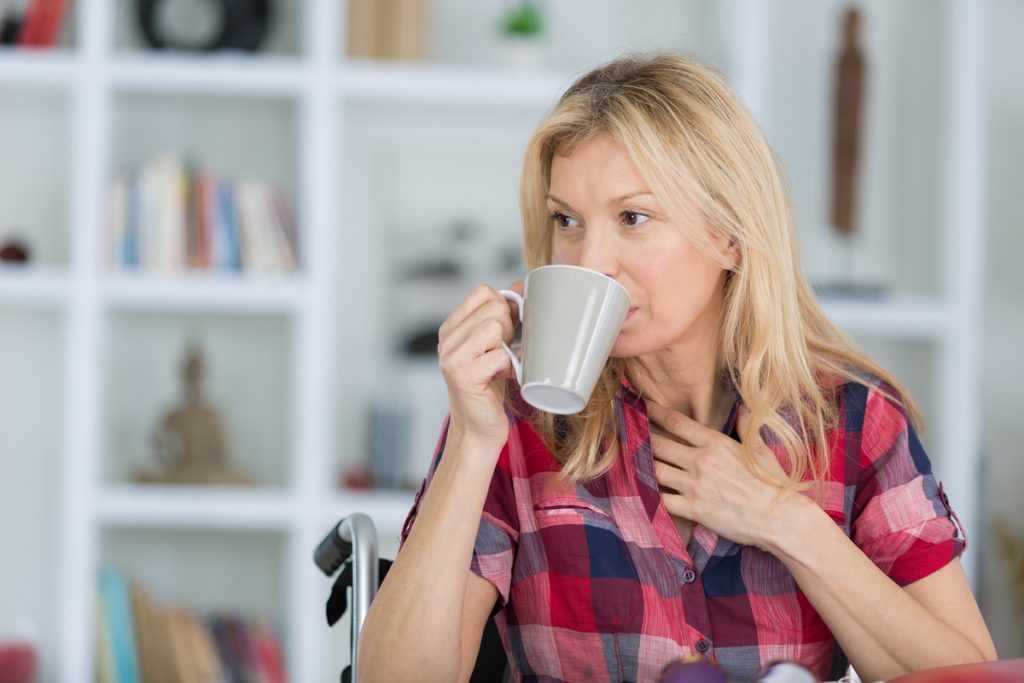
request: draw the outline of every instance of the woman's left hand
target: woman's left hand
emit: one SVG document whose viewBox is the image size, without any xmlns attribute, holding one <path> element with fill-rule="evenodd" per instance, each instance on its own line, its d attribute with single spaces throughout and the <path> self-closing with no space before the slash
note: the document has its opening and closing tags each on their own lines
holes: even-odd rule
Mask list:
<svg viewBox="0 0 1024 683">
<path fill-rule="evenodd" d="M 746 462 L 743 445 L 721 432 L 707 428 L 684 414 L 650 402 L 647 406 L 651 429 L 651 439 L 656 479 L 662 490 L 662 499 L 670 514 L 693 521 L 737 543 L 768 549 L 774 535 L 775 523 L 793 495 L 756 477 Z M 785 479 L 786 475 L 772 451 L 757 433 L 753 449 L 760 465 L 769 476 Z M 743 433 L 750 413 L 742 408 L 739 418 L 739 433 Z"/>
</svg>

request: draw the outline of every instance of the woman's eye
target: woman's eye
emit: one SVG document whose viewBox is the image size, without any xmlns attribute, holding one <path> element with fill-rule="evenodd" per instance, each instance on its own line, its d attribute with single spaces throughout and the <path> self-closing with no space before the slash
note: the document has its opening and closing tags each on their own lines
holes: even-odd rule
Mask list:
<svg viewBox="0 0 1024 683">
<path fill-rule="evenodd" d="M 551 215 L 551 219 L 557 227 L 565 229 L 576 227 L 580 224 L 573 218 L 565 214 L 558 212 L 553 212 Z"/>
<path fill-rule="evenodd" d="M 629 226 L 638 226 L 650 220 L 650 216 L 636 211 L 626 211 L 621 214 L 623 222 Z"/>
</svg>

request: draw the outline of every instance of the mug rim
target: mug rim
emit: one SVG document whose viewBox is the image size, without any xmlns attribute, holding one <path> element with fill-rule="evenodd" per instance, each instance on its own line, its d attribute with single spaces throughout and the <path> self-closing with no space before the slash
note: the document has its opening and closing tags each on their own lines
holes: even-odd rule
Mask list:
<svg viewBox="0 0 1024 683">
<path fill-rule="evenodd" d="M 611 283 L 620 289 L 622 293 L 632 306 L 632 300 L 627 290 L 623 285 L 613 278 L 593 269 L 569 264 L 548 264 L 533 269 L 526 274 L 527 278 L 533 273 L 537 271 L 551 269 L 567 269 L 581 271 L 592 275 L 596 275 Z"/>
</svg>

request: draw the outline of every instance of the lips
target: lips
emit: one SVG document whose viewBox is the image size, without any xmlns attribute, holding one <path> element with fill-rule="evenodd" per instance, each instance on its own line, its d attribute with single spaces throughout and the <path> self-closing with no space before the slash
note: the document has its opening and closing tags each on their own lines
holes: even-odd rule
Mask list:
<svg viewBox="0 0 1024 683">
<path fill-rule="evenodd" d="M 628 311 L 625 319 L 627 320 L 632 317 L 639 307 L 630 307 Z"/>
</svg>

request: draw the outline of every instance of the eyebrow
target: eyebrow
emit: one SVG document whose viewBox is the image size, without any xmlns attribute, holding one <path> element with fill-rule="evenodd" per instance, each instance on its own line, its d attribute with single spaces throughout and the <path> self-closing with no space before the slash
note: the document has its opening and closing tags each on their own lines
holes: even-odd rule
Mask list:
<svg viewBox="0 0 1024 683">
<path fill-rule="evenodd" d="M 638 190 L 623 195 L 614 199 L 610 200 L 609 205 L 619 204 L 636 197 L 648 195 L 653 196 L 653 193 L 648 190 Z M 548 194 L 545 198 L 567 208 L 571 208 L 570 204 L 550 194 Z"/>
</svg>

